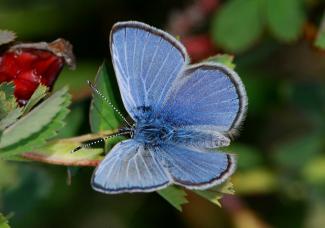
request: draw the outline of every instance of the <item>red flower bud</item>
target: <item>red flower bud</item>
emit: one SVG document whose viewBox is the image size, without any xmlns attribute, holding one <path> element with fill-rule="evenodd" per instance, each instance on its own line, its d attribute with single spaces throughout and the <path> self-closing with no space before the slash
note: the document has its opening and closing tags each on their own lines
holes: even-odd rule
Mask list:
<svg viewBox="0 0 325 228">
<path fill-rule="evenodd" d="M 0 55 L 0 83 L 4 82 L 13 81 L 15 85 L 15 96 L 20 105 L 24 105 L 31 96 L 40 83 L 41 84 L 45 85 L 51 89 L 53 87 L 54 83 L 66 62 L 71 68 L 74 68 L 74 58 L 71 44 L 61 38 L 49 44 L 44 42 L 36 43 L 25 43 L 14 45 Z"/>
</svg>

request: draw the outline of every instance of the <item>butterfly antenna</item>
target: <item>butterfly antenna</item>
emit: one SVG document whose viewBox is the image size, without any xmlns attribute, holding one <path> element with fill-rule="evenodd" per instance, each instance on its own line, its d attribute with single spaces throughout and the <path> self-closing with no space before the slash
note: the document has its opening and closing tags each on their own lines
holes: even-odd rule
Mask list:
<svg viewBox="0 0 325 228">
<path fill-rule="evenodd" d="M 119 132 L 114 134 L 108 135 L 104 137 L 98 139 L 94 141 L 90 142 L 86 144 L 81 145 L 72 150 L 70 153 L 74 153 L 82 149 L 84 149 L 92 147 L 92 146 L 101 142 L 104 142 L 109 139 L 117 136 L 129 134 L 132 132 L 129 131 L 122 131 L 124 132 Z"/>
<path fill-rule="evenodd" d="M 109 104 L 112 108 L 124 121 L 131 129 L 132 127 L 132 126 L 121 113 L 105 96 L 95 88 L 95 87 L 88 79 L 87 82 L 88 84 L 94 92 L 102 98 L 105 102 Z"/>
</svg>

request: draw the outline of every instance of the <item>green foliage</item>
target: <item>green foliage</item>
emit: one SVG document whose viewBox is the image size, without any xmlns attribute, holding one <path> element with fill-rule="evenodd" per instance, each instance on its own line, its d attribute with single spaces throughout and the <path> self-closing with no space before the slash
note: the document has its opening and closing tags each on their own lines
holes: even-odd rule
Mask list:
<svg viewBox="0 0 325 228">
<path fill-rule="evenodd" d="M 203 191 L 196 190 L 195 192 L 199 195 L 213 203 L 221 207 L 221 204 L 219 200 L 223 197 L 224 194 L 234 194 L 235 192 L 232 182 L 229 180 L 226 181 L 226 182 L 222 184 L 211 188 Z"/>
<path fill-rule="evenodd" d="M 44 144 L 46 140 L 56 135 L 57 131 L 64 126 L 64 119 L 68 113 L 67 107 L 70 103 L 70 97 L 67 92 L 67 88 L 64 88 L 54 94 L 39 105 L 8 128 L 4 130 L 0 143 L 0 147 L 1 151 L 0 156 L 2 157 L 11 155 L 15 155 L 22 152 L 27 151 Z"/>
<path fill-rule="evenodd" d="M 37 89 L 36 89 L 26 105 L 24 106 L 23 113 L 25 114 L 29 112 L 33 107 L 45 97 L 47 92 L 48 92 L 48 87 L 44 86 L 45 85 L 40 84 Z"/>
<path fill-rule="evenodd" d="M 48 6 L 38 7 L 30 7 L 27 9 L 12 9 L 5 7 L 1 7 L 0 11 L 1 17 L 0 27 L 5 27 L 12 30 L 24 35 L 24 37 L 29 37 L 33 36 L 37 34 L 41 35 L 42 34 L 51 34 L 52 28 L 60 29 L 64 28 L 66 24 L 62 16 L 59 16 L 60 12 L 59 7 L 56 8 L 49 5 Z M 39 18 L 43 18 L 43 20 L 39 20 Z M 26 26 L 27 23 L 30 26 Z M 23 21 L 26 23 L 21 23 Z"/>
<path fill-rule="evenodd" d="M 5 30 L 0 30 L 0 46 L 6 44 L 7 44 L 14 41 L 16 38 L 16 34 L 14 32 Z"/>
<path fill-rule="evenodd" d="M 233 144 L 223 150 L 223 151 L 230 152 L 235 152 L 237 156 L 237 168 L 241 170 L 241 171 L 250 169 L 261 166 L 263 165 L 262 152 L 253 147 L 243 144 L 237 143 L 233 143 Z"/>
<path fill-rule="evenodd" d="M 14 83 L 12 82 L 8 83 L 1 83 L 0 86 L 0 120 L 4 118 L 12 111 L 17 108 L 17 105 L 16 100 L 14 96 Z"/>
<path fill-rule="evenodd" d="M 236 65 L 233 63 L 234 57 L 233 55 L 225 54 L 217 54 L 217 55 L 210 57 L 206 60 L 204 61 L 207 61 L 221 63 L 230 68 L 230 69 L 234 69 Z"/>
<path fill-rule="evenodd" d="M 251 169 L 238 172 L 232 177 L 232 181 L 234 185 L 235 187 L 236 185 L 236 193 L 240 195 L 249 194 L 265 194 L 273 192 L 279 185 L 278 181 L 279 183 L 278 177 L 273 174 L 272 170 L 266 168 L 260 167 L 259 168 Z"/>
<path fill-rule="evenodd" d="M 37 148 L 32 152 L 23 154 L 23 157 L 38 161 L 46 163 L 69 166 L 96 166 L 103 157 L 99 155 L 103 153 L 103 148 L 92 149 L 90 148 L 85 148 L 81 150 L 76 153 L 71 153 L 72 150 L 81 144 L 80 138 L 69 138 L 71 139 L 55 140 L 48 143 L 43 146 Z"/>
<path fill-rule="evenodd" d="M 22 115 L 22 111 L 21 108 L 15 108 L 15 109 L 9 112 L 5 117 L 0 120 L 0 132 L 2 133 L 3 130 L 11 125 Z"/>
<path fill-rule="evenodd" d="M 304 12 L 301 0 L 252 0 L 248 1 L 242 0 L 231 0 L 222 5 L 221 9 L 217 11 L 212 22 L 212 36 L 217 45 L 229 51 L 238 53 L 244 51 L 251 46 L 260 38 L 265 26 L 268 26 L 274 37 L 283 42 L 290 42 L 296 40 L 302 32 L 303 24 L 305 20 Z"/>
<path fill-rule="evenodd" d="M 301 173 L 304 179 L 309 183 L 319 186 L 324 185 L 321 187 L 324 187 L 325 173 L 325 157 L 323 156 L 317 155 L 319 156 L 314 156 L 306 163 L 301 171 Z"/>
<path fill-rule="evenodd" d="M 4 215 L 0 213 L 0 228 L 10 228 L 8 220 Z"/>
<path fill-rule="evenodd" d="M 274 158 L 277 163 L 282 166 L 295 169 L 300 169 L 301 166 L 308 161 L 315 155 L 321 151 L 323 147 L 323 141 L 324 135 L 320 133 L 315 133 L 310 135 L 305 135 L 302 137 L 280 144 L 276 149 L 274 154 Z"/>
<path fill-rule="evenodd" d="M 266 12 L 268 25 L 271 31 L 275 37 L 281 41 L 286 42 L 297 40 L 302 31 L 303 24 L 305 20 L 304 12 L 302 6 L 302 0 L 266 0 Z"/>
<path fill-rule="evenodd" d="M 120 117 L 113 109 L 110 105 L 99 96 L 97 94 L 93 94 L 93 98 L 91 103 L 90 112 L 90 120 L 91 128 L 93 132 L 97 132 L 105 130 L 112 130 L 116 129 L 120 126 L 122 121 Z M 101 67 L 100 67 L 96 76 L 95 83 L 96 88 L 102 93 L 104 97 L 108 98 L 111 103 L 120 110 L 123 110 L 123 107 L 121 105 L 120 96 L 117 85 L 116 78 L 110 74 L 108 72 L 107 66 L 104 61 Z"/>
<path fill-rule="evenodd" d="M 16 121 L 22 114 L 21 108 L 18 105 L 15 98 L 14 93 L 14 84 L 13 82 L 7 83 L 6 82 L 0 84 L 0 141 L 4 130 Z"/>
<path fill-rule="evenodd" d="M 186 192 L 182 189 L 180 187 L 174 186 L 170 186 L 166 188 L 158 191 L 159 194 L 172 205 L 177 209 L 180 211 L 182 211 L 182 205 L 188 203 L 188 201 L 186 198 Z"/>
<path fill-rule="evenodd" d="M 320 26 L 317 37 L 315 41 L 315 46 L 322 49 L 325 49 L 325 12 L 322 18 Z"/>
<path fill-rule="evenodd" d="M 0 160 L 0 192 L 5 191 L 3 190 L 8 189 L 16 186 L 17 184 L 17 178 L 19 174 L 18 173 L 17 167 L 13 164 L 6 161 Z"/>
<path fill-rule="evenodd" d="M 263 30 L 263 17 L 261 10 L 262 4 L 262 0 L 231 0 L 224 4 L 222 8 L 218 10 L 212 22 L 212 35 L 215 42 L 222 47 L 231 52 L 240 52 L 244 50 L 248 47 L 252 45 L 258 39 L 261 34 Z"/>
</svg>

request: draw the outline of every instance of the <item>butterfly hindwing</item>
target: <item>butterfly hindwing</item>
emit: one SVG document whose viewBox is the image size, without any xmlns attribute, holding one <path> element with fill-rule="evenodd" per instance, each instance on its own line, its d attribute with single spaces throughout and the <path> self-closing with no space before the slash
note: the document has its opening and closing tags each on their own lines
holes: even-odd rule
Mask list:
<svg viewBox="0 0 325 228">
<path fill-rule="evenodd" d="M 188 58 L 185 49 L 180 42 L 167 33 L 140 22 L 129 22 L 121 22 L 114 25 L 112 29 L 110 40 L 110 45 L 112 58 L 122 97 L 126 109 L 134 120 L 137 115 L 141 111 L 140 107 L 149 107 L 154 110 L 161 106 L 173 82 L 184 68 L 188 61 Z"/>
<path fill-rule="evenodd" d="M 193 148 L 176 145 L 165 145 L 160 148 L 159 157 L 169 173 L 174 183 L 190 189 L 206 189 L 214 185 L 221 183 L 234 173 L 235 163 L 234 155 L 224 153 L 208 151 L 196 150 Z"/>
<path fill-rule="evenodd" d="M 157 159 L 153 151 L 149 149 L 145 149 L 143 145 L 138 143 L 134 140 L 130 139 L 117 144 L 103 160 L 95 171 L 92 178 L 92 185 L 94 189 L 101 192 L 115 194 L 113 193 L 134 192 L 142 192 L 155 191 L 168 185 L 170 181 L 164 169 L 161 164 Z"/>
</svg>

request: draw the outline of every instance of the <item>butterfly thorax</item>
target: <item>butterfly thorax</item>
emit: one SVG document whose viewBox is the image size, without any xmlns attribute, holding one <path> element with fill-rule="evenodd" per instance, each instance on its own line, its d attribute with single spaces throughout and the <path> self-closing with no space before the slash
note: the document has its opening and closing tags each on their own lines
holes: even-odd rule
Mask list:
<svg viewBox="0 0 325 228">
<path fill-rule="evenodd" d="M 134 139 L 139 142 L 142 143 L 147 146 L 157 146 L 164 143 L 167 143 L 173 140 L 175 132 L 175 131 L 174 127 L 162 119 L 157 117 L 155 118 L 147 118 L 138 122 L 137 123 L 134 129 Z"/>
</svg>

